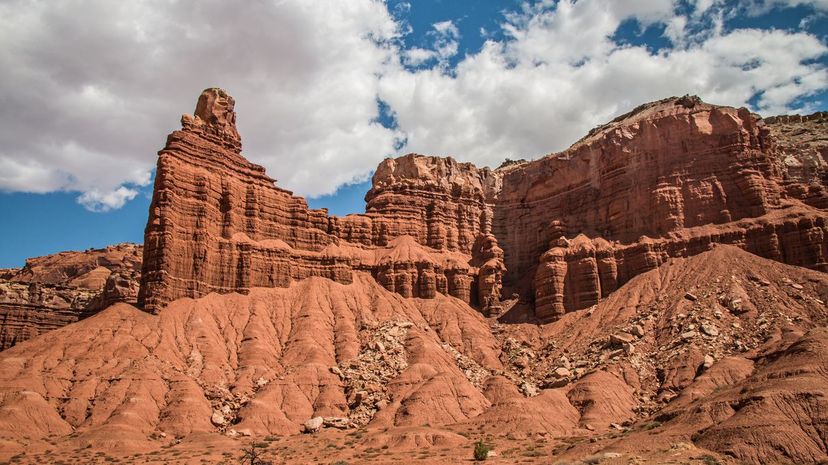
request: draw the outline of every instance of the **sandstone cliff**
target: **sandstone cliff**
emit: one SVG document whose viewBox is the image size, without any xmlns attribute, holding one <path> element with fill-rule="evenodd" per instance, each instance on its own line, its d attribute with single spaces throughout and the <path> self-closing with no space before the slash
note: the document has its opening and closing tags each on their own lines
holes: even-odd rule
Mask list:
<svg viewBox="0 0 828 465">
<path fill-rule="evenodd" d="M 121 244 L 101 249 L 91 249 L 84 252 L 63 252 L 47 256 L 28 259 L 24 268 L 5 270 L 0 277 L 0 350 L 10 347 L 17 343 L 88 316 L 116 302 L 128 302 L 135 303 L 137 298 L 141 263 L 141 247 L 133 244 Z"/>
<path fill-rule="evenodd" d="M 764 130 L 768 132 L 766 139 L 782 178 L 782 184 L 788 195 L 802 200 L 806 203 L 822 209 L 828 208 L 828 194 L 825 189 L 828 173 L 828 112 L 818 112 L 808 116 L 795 115 L 771 117 L 764 119 Z"/>
<path fill-rule="evenodd" d="M 492 208 L 500 190 L 500 177 L 488 168 L 479 169 L 470 163 L 459 163 L 452 159 L 409 154 L 395 159 L 386 159 L 378 167 L 372 179 L 372 187 L 366 195 L 366 214 L 332 219 L 334 233 L 346 240 L 371 245 L 384 245 L 389 239 L 404 235 L 411 236 L 419 243 L 438 250 L 460 251 L 469 255 L 479 235 L 491 233 Z"/>
<path fill-rule="evenodd" d="M 181 130 L 173 132 L 159 155 L 154 194 L 145 235 L 144 259 L 139 304 L 153 312 L 179 297 L 199 297 L 212 292 L 247 292 L 254 287 L 286 287 L 293 281 L 318 275 L 346 285 L 352 281 L 354 270 L 369 271 L 385 288 L 408 297 L 434 298 L 436 292 L 451 295 L 470 303 L 476 300 L 477 267 L 470 265 L 472 248 L 479 236 L 490 232 L 492 206 L 500 181 L 491 171 L 441 158 L 412 155 L 383 162 L 374 176 L 374 186 L 367 196 L 367 213 L 343 218 L 329 217 L 326 211 L 308 209 L 305 200 L 277 187 L 262 169 L 241 157 L 241 141 L 235 127 L 234 100 L 220 89 L 206 89 L 200 98 L 194 116 L 184 115 Z"/>
<path fill-rule="evenodd" d="M 810 159 L 813 170 L 781 170 L 796 144 L 767 129 L 765 123 L 746 110 L 709 105 L 692 96 L 653 102 L 596 129 L 565 152 L 503 169 L 503 187 L 496 205 L 494 231 L 505 252 L 506 284 L 525 291 L 529 278 L 538 318 L 556 318 L 566 312 L 591 306 L 637 274 L 653 269 L 670 257 L 698 254 L 717 242 L 737 245 L 764 257 L 821 270 L 826 270 L 826 213 L 819 208 L 822 189 L 819 149 L 808 149 L 806 156 L 796 152 L 797 159 Z"/>
</svg>

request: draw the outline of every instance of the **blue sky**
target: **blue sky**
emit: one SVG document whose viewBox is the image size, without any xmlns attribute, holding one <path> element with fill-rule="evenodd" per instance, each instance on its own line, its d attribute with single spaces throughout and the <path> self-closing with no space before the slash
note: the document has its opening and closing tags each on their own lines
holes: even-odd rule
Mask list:
<svg viewBox="0 0 828 465">
<path fill-rule="evenodd" d="M 151 194 L 154 157 L 182 113 L 190 112 L 202 87 L 223 86 L 235 96 L 246 156 L 264 165 L 279 184 L 308 196 L 309 205 L 339 215 L 362 211 L 372 169 L 382 158 L 412 151 L 447 155 L 489 166 L 505 158 L 534 157 L 565 148 L 589 129 L 642 102 L 680 93 L 696 93 L 712 103 L 748 106 L 761 113 L 828 110 L 825 70 L 828 65 L 828 5 L 825 1 L 745 2 L 651 0 L 614 3 L 615 10 L 580 2 L 444 1 L 356 0 L 334 15 L 299 4 L 284 11 L 237 12 L 215 1 L 182 11 L 134 11 L 78 0 L 61 11 L 38 12 L 27 2 L 9 2 L 0 8 L 0 40 L 11 45 L 0 59 L 0 91 L 17 96 L 2 117 L 0 136 L 0 217 L 5 218 L 0 239 L 0 267 L 21 266 L 27 257 L 129 241 L 141 243 Z M 126 31 L 98 28 L 97 23 L 122 24 L 93 15 L 133 18 L 136 24 Z M 269 22 L 290 21 L 273 27 L 283 35 L 246 37 L 243 32 Z M 224 17 L 228 30 L 199 30 L 200 15 Z M 176 35 L 169 37 L 151 30 L 153 23 L 185 14 L 173 27 Z M 64 47 L 102 47 L 85 57 L 60 51 Z M 696 67 L 701 78 L 679 83 L 683 70 Z M 747 79 L 731 71 L 755 67 L 759 70 Z M 50 36 L 43 29 L 60 29 L 69 39 Z M 652 82 L 641 69 L 652 65 Z M 139 48 L 156 37 L 151 50 Z M 78 18 L 84 7 L 95 14 Z M 646 63 L 624 64 L 643 56 Z M 578 72 L 599 77 L 586 81 Z"/>
</svg>

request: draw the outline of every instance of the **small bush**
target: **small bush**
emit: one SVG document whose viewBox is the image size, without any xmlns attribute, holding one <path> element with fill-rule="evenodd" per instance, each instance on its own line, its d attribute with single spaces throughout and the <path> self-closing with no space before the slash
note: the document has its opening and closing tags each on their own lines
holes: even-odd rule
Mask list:
<svg viewBox="0 0 828 465">
<path fill-rule="evenodd" d="M 657 421 L 653 421 L 645 424 L 642 427 L 643 430 L 651 430 L 657 428 L 661 426 L 661 422 Z"/>
<path fill-rule="evenodd" d="M 264 460 L 263 453 L 258 450 L 262 448 L 259 443 L 251 443 L 248 448 L 243 449 L 243 454 L 239 461 L 240 465 L 272 465 L 272 462 L 268 460 Z M 265 443 L 265 448 L 269 444 Z"/>
<path fill-rule="evenodd" d="M 483 461 L 487 459 L 489 453 L 492 449 L 490 445 L 486 444 L 481 440 L 475 443 L 473 455 L 475 460 L 479 461 Z"/>
<path fill-rule="evenodd" d="M 710 455 L 703 455 L 701 458 L 705 465 L 721 465 L 721 463 L 714 457 Z"/>
</svg>

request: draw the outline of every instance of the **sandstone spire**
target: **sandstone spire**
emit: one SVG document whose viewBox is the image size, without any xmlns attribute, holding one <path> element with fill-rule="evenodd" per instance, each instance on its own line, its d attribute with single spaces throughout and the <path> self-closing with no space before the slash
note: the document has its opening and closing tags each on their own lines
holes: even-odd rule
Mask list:
<svg viewBox="0 0 828 465">
<path fill-rule="evenodd" d="M 241 150 L 241 139 L 236 127 L 236 114 L 234 110 L 235 100 L 227 92 L 220 88 L 214 87 L 203 90 L 199 98 L 193 115 L 183 114 L 181 122 L 183 128 L 195 131 L 200 131 L 217 137 L 222 140 L 227 147 L 232 149 L 238 154 Z"/>
</svg>

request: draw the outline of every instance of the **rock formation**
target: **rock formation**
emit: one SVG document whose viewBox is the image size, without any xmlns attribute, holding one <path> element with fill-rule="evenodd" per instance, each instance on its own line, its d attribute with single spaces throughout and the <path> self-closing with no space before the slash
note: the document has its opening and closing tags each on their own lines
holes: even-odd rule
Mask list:
<svg viewBox="0 0 828 465">
<path fill-rule="evenodd" d="M 499 186 L 499 178 L 490 171 L 442 158 L 413 155 L 383 162 L 374 176 L 374 186 L 367 196 L 367 214 L 342 218 L 328 217 L 326 210 L 310 210 L 303 199 L 277 187 L 261 166 L 250 163 L 241 156 L 241 141 L 235 127 L 234 100 L 220 89 L 206 89 L 199 99 L 195 114 L 182 116 L 182 129 L 171 134 L 164 149 L 159 152 L 154 193 L 145 235 L 144 260 L 139 305 L 153 312 L 179 297 L 199 297 L 212 292 L 247 292 L 254 287 L 286 287 L 293 281 L 318 275 L 345 284 L 352 282 L 354 270 L 370 271 L 383 286 L 406 297 L 434 298 L 436 292 L 451 295 L 473 303 L 477 268 L 470 265 L 472 248 L 477 238 L 490 232 L 491 206 Z M 490 274 L 489 281 L 500 276 Z"/>
<path fill-rule="evenodd" d="M 653 269 L 670 257 L 693 255 L 708 249 L 714 243 L 734 244 L 768 258 L 811 268 L 827 270 L 826 212 L 811 205 L 821 205 L 821 183 L 815 180 L 821 172 L 821 151 L 814 149 L 797 159 L 808 159 L 812 169 L 782 172 L 780 159 L 794 159 L 782 153 L 788 142 L 779 142 L 763 121 L 745 110 L 710 105 L 690 96 L 651 103 L 596 129 L 565 152 L 504 169 L 502 188 L 495 210 L 495 233 L 505 251 L 506 283 L 516 287 L 531 274 L 536 316 L 555 319 L 565 312 L 591 306 L 637 274 Z M 822 119 L 816 117 L 812 124 L 822 124 Z"/>
<path fill-rule="evenodd" d="M 23 268 L 6 270 L 0 276 L 0 351 L 25 340 L 91 315 L 116 302 L 136 303 L 141 263 L 141 247 L 133 244 L 120 244 L 102 249 L 91 249 L 84 252 L 63 252 L 47 256 L 28 259 Z"/>
<path fill-rule="evenodd" d="M 391 238 L 407 235 L 413 237 L 418 243 L 439 250 L 459 251 L 469 255 L 480 234 L 491 234 L 492 208 L 500 190 L 500 177 L 488 168 L 479 169 L 469 163 L 459 163 L 452 159 L 410 154 L 399 158 L 384 160 L 378 167 L 372 179 L 372 188 L 366 195 L 366 214 L 332 219 L 334 233 L 345 240 L 368 245 L 385 245 Z"/>
<path fill-rule="evenodd" d="M 796 115 L 771 117 L 763 120 L 769 150 L 774 154 L 774 161 L 782 178 L 781 183 L 787 194 L 817 208 L 828 209 L 828 194 L 825 190 L 826 179 L 828 179 L 828 140 L 825 136 L 828 131 L 828 112 L 820 112 L 805 116 Z"/>
<path fill-rule="evenodd" d="M 595 130 L 567 151 L 532 162 L 510 164 L 494 171 L 445 158 L 411 155 L 383 161 L 374 175 L 365 213 L 331 218 L 325 210 L 309 210 L 304 200 L 276 186 L 261 167 L 242 158 L 232 99 L 219 89 L 207 89 L 199 99 L 195 115 L 182 117 L 182 129 L 171 134 L 159 157 L 155 191 L 146 233 L 144 268 L 140 304 L 154 312 L 176 298 L 288 285 L 292 281 L 318 275 L 342 283 L 351 282 L 353 270 L 369 271 L 387 289 L 407 297 L 433 298 L 436 293 L 453 295 L 493 315 L 501 313 L 501 282 L 534 302 L 535 316 L 547 320 L 594 304 L 634 276 L 658 266 L 670 257 L 698 254 L 716 243 L 734 244 L 768 258 L 817 269 L 826 268 L 826 216 L 822 209 L 825 147 L 789 124 L 810 125 L 804 133 L 823 133 L 827 125 L 821 115 L 803 119 L 777 118 L 768 124 L 746 110 L 709 105 L 694 97 L 672 98 L 642 106 Z"/>
<path fill-rule="evenodd" d="M 332 217 L 281 188 L 261 168 L 242 157 L 233 99 L 220 89 L 207 89 L 161 151 L 144 247 L 126 246 L 32 259 L 22 270 L 0 270 L 0 344 L 7 346 L 46 329 L 59 328 L 0 352 L 0 460 L 12 463 L 223 463 L 238 452 L 243 437 L 287 463 L 462 463 L 480 438 L 496 445 L 495 463 L 669 463 L 820 463 L 828 459 L 826 428 L 828 372 L 828 288 L 825 114 L 761 119 L 745 110 L 709 105 L 691 96 L 649 103 L 596 129 L 565 152 L 530 162 L 509 162 L 494 171 L 449 159 L 412 154 L 384 161 L 376 171 L 364 214 Z M 112 301 L 133 300 L 138 266 L 143 269 L 137 307 Z"/>
<path fill-rule="evenodd" d="M 123 303 L 0 353 L 0 461 L 26 451 L 13 462 L 92 461 L 99 452 L 137 462 L 173 462 L 181 457 L 217 462 L 241 448 L 237 438 L 288 444 L 297 452 L 281 456 L 289 463 L 362 461 L 374 450 L 387 450 L 388 461 L 422 461 L 451 450 L 441 461 L 463 462 L 480 434 L 493 437 L 505 462 L 548 463 L 550 457 L 568 462 L 601 453 L 643 457 L 642 464 L 702 456 L 735 458 L 741 463 L 816 463 L 828 457 L 823 446 L 826 378 L 828 278 L 825 274 L 764 259 L 731 246 L 719 246 L 689 258 L 671 258 L 661 266 L 636 277 L 587 312 L 570 312 L 552 324 L 494 325 L 464 302 L 437 293 L 433 299 L 411 299 L 385 290 L 369 273 L 354 270 L 350 285 L 316 277 L 292 282 L 288 288 L 252 289 L 248 295 L 228 294 L 176 300 L 154 316 Z M 349 447 L 325 447 L 324 443 L 348 441 Z M 532 443 L 537 456 L 526 455 L 528 438 Z M 313 435 L 300 435 L 312 425 Z"/>
</svg>

